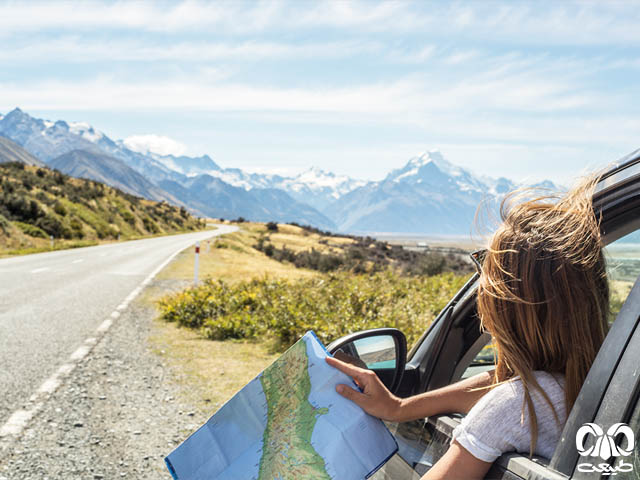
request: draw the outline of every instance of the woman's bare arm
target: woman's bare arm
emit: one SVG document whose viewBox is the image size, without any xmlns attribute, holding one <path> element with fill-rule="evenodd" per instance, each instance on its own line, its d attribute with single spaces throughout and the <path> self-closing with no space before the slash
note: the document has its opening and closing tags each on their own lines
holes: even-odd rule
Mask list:
<svg viewBox="0 0 640 480">
<path fill-rule="evenodd" d="M 395 421 L 408 421 L 440 414 L 451 413 L 467 413 L 483 395 L 489 391 L 486 387 L 492 384 L 493 372 L 484 372 L 444 387 L 400 400 L 400 417 Z"/>
<path fill-rule="evenodd" d="M 454 412 L 461 413 L 467 413 L 471 408 L 488 390 L 486 389 L 474 390 L 490 385 L 492 381 L 492 372 L 485 372 L 445 387 L 404 399 L 395 396 L 385 387 L 374 372 L 351 365 L 328 356 L 327 363 L 353 378 L 361 389 L 362 393 L 346 385 L 338 385 L 337 392 L 356 403 L 368 413 L 384 420 L 399 422 L 409 421 L 434 415 Z"/>
<path fill-rule="evenodd" d="M 483 479 L 490 468 L 492 464 L 478 459 L 470 453 L 455 440 L 446 452 L 420 480 L 479 480 Z"/>
</svg>

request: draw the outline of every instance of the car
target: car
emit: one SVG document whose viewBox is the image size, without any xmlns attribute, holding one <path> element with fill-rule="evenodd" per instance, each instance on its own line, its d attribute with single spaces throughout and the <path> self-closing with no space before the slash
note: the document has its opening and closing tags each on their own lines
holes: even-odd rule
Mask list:
<svg viewBox="0 0 640 480">
<path fill-rule="evenodd" d="M 505 454 L 495 461 L 485 479 L 547 479 L 552 480 L 610 478 L 640 478 L 640 451 L 633 437 L 640 437 L 640 205 L 640 149 L 612 165 L 597 185 L 593 197 L 594 210 L 601 218 L 601 228 L 608 259 L 610 280 L 623 297 L 611 308 L 618 313 L 610 320 L 611 328 L 587 376 L 566 423 L 552 459 L 517 453 Z M 407 354 L 405 334 L 393 328 L 374 329 L 355 333 L 334 341 L 327 347 L 330 353 L 342 352 L 358 359 L 377 374 L 386 386 L 398 396 L 406 397 L 444 386 L 493 367 L 493 355 L 489 352 L 491 336 L 481 331 L 476 313 L 476 292 L 479 275 L 475 274 L 449 302 Z M 453 429 L 461 422 L 461 414 L 437 416 L 399 424 L 386 423 L 398 442 L 399 452 L 372 478 L 400 480 L 420 478 L 448 449 Z M 598 457 L 593 455 L 605 441 L 616 447 Z"/>
</svg>

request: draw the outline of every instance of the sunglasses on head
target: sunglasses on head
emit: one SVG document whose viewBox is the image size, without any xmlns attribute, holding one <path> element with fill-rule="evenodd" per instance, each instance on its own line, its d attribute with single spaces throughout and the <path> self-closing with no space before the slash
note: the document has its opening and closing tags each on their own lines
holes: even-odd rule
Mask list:
<svg viewBox="0 0 640 480">
<path fill-rule="evenodd" d="M 469 254 L 472 261 L 479 275 L 482 274 L 482 270 L 483 266 L 487 253 L 487 249 L 479 249 Z"/>
</svg>

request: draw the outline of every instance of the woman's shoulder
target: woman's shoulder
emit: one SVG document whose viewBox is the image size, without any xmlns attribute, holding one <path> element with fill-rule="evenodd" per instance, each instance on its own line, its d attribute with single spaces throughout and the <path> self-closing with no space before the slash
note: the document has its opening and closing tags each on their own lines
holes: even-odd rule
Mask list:
<svg viewBox="0 0 640 480">
<path fill-rule="evenodd" d="M 509 412 L 514 408 L 518 409 L 518 417 L 520 417 L 520 410 L 525 403 L 525 388 L 522 380 L 517 376 L 494 387 L 477 402 L 477 409 L 485 413 L 492 411 L 499 415 Z M 548 398 L 559 417 L 563 417 L 565 392 L 564 387 L 564 375 L 542 371 L 533 371 L 533 377 L 540 388 Z M 531 385 L 527 386 L 536 412 L 546 416 L 546 410 L 551 411 L 543 394 Z"/>
<path fill-rule="evenodd" d="M 564 375 L 560 373 L 553 373 L 539 370 L 532 372 L 535 380 L 542 389 L 546 391 L 560 391 L 564 392 Z M 513 392 L 522 393 L 524 392 L 524 386 L 521 377 L 517 376 L 495 387 L 494 390 L 499 389 L 505 390 L 509 389 Z M 535 390 L 529 384 L 529 391 Z"/>
<path fill-rule="evenodd" d="M 525 390 L 522 380 L 517 377 L 494 387 L 481 398 L 462 421 L 456 435 L 461 443 L 477 457 L 489 459 L 499 452 L 512 451 L 528 451 L 531 435 L 529 424 L 529 413 L 526 407 Z M 534 374 L 535 380 L 551 402 L 551 406 L 538 390 L 529 385 L 529 391 L 536 414 L 539 431 L 536 453 L 548 456 L 551 446 L 555 444 L 560 433 L 561 426 L 567 420 L 564 405 L 564 378 L 560 375 L 536 370 Z M 486 451 L 491 451 L 493 455 L 477 456 L 478 450 L 474 444 L 484 444 Z"/>
</svg>

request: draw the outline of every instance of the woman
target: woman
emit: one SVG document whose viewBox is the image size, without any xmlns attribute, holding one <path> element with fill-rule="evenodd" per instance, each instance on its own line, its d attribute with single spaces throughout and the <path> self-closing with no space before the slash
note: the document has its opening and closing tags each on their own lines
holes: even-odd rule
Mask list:
<svg viewBox="0 0 640 480">
<path fill-rule="evenodd" d="M 359 405 L 370 414 L 389 421 L 400 422 L 446 413 L 459 412 L 467 415 L 454 431 L 450 448 L 422 479 L 482 479 L 496 458 L 509 450 L 551 457 L 567 417 L 607 331 L 609 295 L 598 220 L 592 208 L 591 197 L 598 178 L 592 178 L 583 182 L 564 195 L 523 200 L 521 196 L 512 195 L 503 201 L 501 209 L 502 224 L 493 235 L 484 254 L 477 257 L 480 276 L 477 303 L 481 327 L 492 335 L 497 358 L 495 371 L 478 375 L 449 386 L 404 399 L 391 395 L 374 373 L 331 358 L 327 362 L 354 378 L 362 391 L 357 391 L 343 384 L 337 387 L 338 392 Z"/>
</svg>

